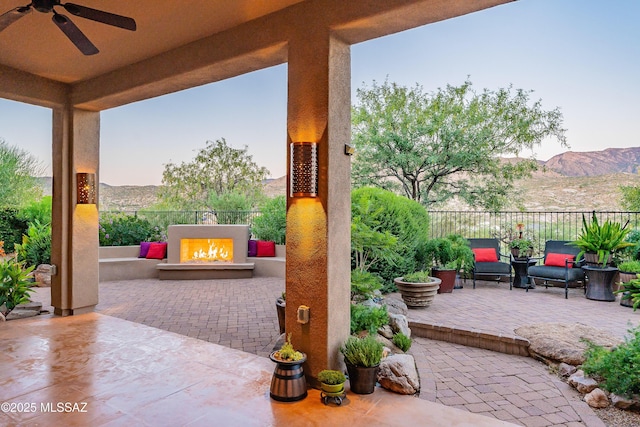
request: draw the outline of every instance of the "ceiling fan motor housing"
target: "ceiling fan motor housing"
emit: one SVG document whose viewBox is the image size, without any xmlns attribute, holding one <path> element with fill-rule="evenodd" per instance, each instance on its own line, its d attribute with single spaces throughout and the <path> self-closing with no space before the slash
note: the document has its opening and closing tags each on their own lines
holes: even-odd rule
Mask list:
<svg viewBox="0 0 640 427">
<path fill-rule="evenodd" d="M 33 7 L 38 11 L 44 13 L 48 13 L 53 11 L 53 7 L 60 4 L 60 2 L 55 0 L 33 0 L 32 3 Z"/>
</svg>

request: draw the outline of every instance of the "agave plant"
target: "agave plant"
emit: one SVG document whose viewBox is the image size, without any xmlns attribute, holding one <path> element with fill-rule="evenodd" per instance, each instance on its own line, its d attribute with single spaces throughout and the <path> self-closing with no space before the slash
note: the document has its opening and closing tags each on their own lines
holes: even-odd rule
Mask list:
<svg viewBox="0 0 640 427">
<path fill-rule="evenodd" d="M 611 253 L 633 245 L 632 243 L 624 241 L 631 229 L 627 228 L 629 221 L 623 227 L 619 222 L 605 221 L 601 226 L 594 211 L 590 224 L 586 222 L 584 214 L 582 218 L 583 226 L 577 240 L 570 242 L 570 244 L 577 247 L 581 250 L 576 258 L 579 259 L 586 253 L 597 253 L 598 263 L 605 267 Z"/>
</svg>

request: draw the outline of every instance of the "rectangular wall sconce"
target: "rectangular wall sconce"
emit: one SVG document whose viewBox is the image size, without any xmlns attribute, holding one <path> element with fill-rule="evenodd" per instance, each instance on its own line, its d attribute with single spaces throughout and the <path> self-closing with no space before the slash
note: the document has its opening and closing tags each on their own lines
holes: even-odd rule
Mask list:
<svg viewBox="0 0 640 427">
<path fill-rule="evenodd" d="M 77 173 L 77 204 L 96 204 L 96 177 L 95 173 Z"/>
<path fill-rule="evenodd" d="M 307 142 L 299 142 L 290 144 L 290 193 L 291 197 L 316 197 L 318 189 L 318 168 L 317 143 Z"/>
</svg>

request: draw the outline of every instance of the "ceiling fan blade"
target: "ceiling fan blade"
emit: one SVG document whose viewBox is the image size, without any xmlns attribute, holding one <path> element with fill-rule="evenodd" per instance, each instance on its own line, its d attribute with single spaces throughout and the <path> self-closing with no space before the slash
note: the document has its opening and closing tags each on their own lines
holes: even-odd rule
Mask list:
<svg viewBox="0 0 640 427">
<path fill-rule="evenodd" d="M 29 4 L 29 6 L 24 6 L 15 8 L 1 15 L 0 16 L 0 32 L 6 28 L 17 20 L 31 12 L 31 8 Z"/>
<path fill-rule="evenodd" d="M 73 22 L 64 15 L 55 13 L 52 18 L 53 21 L 74 44 L 84 55 L 91 55 L 96 54 L 100 51 L 96 47 L 81 31 Z"/>
<path fill-rule="evenodd" d="M 71 3 L 61 4 L 69 13 L 84 18 L 110 25 L 129 30 L 134 31 L 136 30 L 136 23 L 134 19 L 127 17 L 99 10 Z"/>
</svg>

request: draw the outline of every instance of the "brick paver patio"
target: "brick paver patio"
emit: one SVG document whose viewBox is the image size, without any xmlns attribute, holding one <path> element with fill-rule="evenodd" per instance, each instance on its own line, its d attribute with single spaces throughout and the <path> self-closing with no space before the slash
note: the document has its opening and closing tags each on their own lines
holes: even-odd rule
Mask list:
<svg viewBox="0 0 640 427">
<path fill-rule="evenodd" d="M 416 338 L 412 350 L 423 382 L 420 398 L 526 426 L 604 426 L 602 422 L 580 398 L 579 394 L 549 372 L 546 366 L 528 357 L 509 355 L 445 342 Z M 264 356 L 270 353 L 278 336 L 275 300 L 284 289 L 284 280 L 275 278 L 255 278 L 230 280 L 181 281 L 138 280 L 101 283 L 98 312 Z M 564 299 L 563 290 L 557 288 L 509 291 L 506 283 L 480 282 L 474 291 L 468 281 L 464 289 L 436 296 L 434 303 L 426 309 L 410 310 L 408 320 L 485 331 L 498 334 L 513 334 L 514 329 L 522 325 L 541 322 L 579 322 L 600 328 L 622 337 L 630 326 L 640 324 L 640 313 L 613 303 L 585 300 L 582 290 L 570 290 L 568 301 Z M 37 295 L 47 304 L 48 288 L 40 288 Z"/>
</svg>

